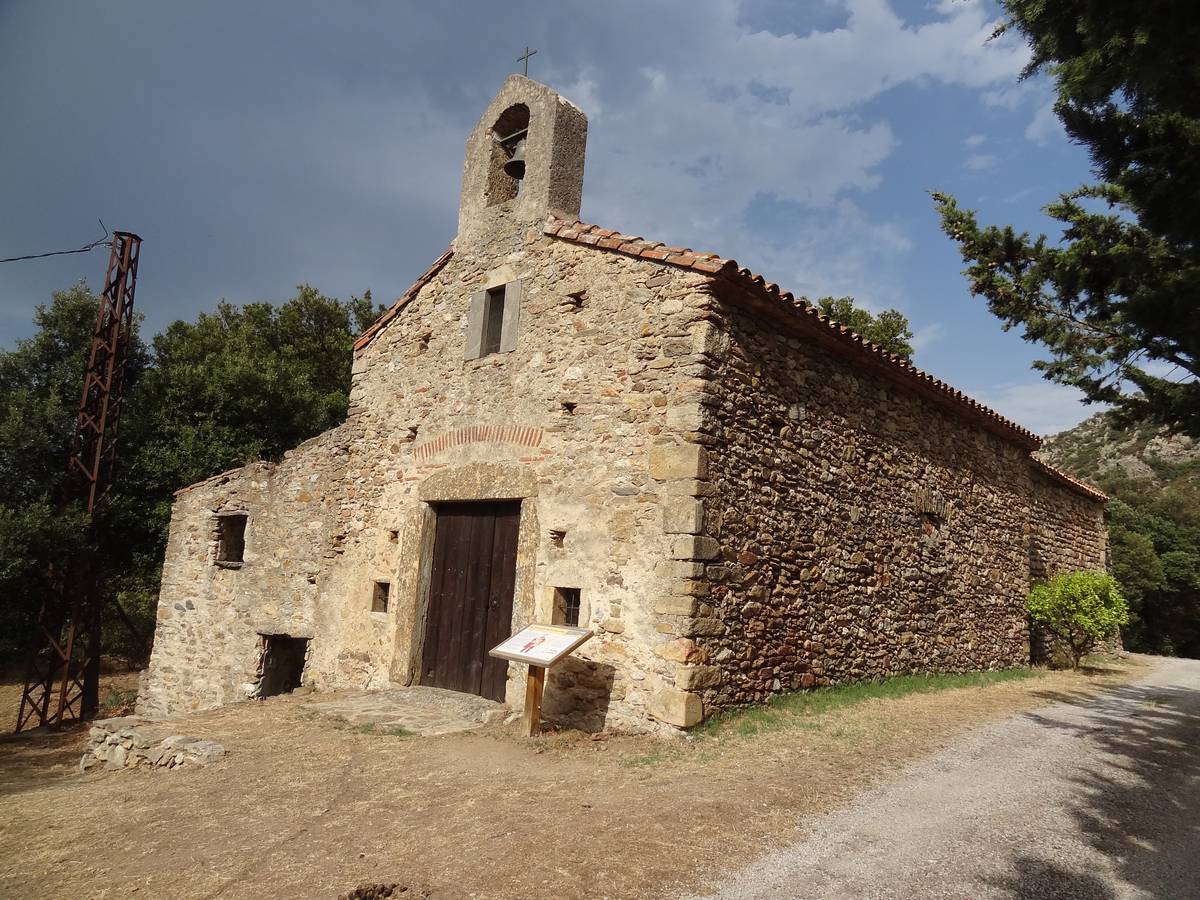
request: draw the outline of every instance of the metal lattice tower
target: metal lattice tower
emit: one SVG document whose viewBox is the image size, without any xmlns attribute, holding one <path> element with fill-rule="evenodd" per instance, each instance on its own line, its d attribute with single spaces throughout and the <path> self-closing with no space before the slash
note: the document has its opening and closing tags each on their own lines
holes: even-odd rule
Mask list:
<svg viewBox="0 0 1200 900">
<path fill-rule="evenodd" d="M 39 726 L 55 726 L 92 715 L 97 710 L 102 599 L 96 583 L 96 573 L 91 558 L 71 558 L 54 568 L 37 618 L 16 728 L 17 733 L 34 723 Z M 116 453 L 116 438 L 124 397 L 124 383 L 133 323 L 133 305 L 141 238 L 129 232 L 115 232 L 85 373 L 63 498 L 64 506 L 78 501 L 91 517 L 111 483 Z"/>
</svg>

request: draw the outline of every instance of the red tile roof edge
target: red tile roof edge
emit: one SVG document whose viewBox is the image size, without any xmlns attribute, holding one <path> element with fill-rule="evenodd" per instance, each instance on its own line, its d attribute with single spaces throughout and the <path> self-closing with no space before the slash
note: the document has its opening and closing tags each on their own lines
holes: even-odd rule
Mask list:
<svg viewBox="0 0 1200 900">
<path fill-rule="evenodd" d="M 370 326 L 363 333 L 356 341 L 352 351 L 356 354 L 366 347 L 374 338 L 416 295 L 448 262 L 452 257 L 454 252 L 452 248 L 446 250 L 407 290 L 403 295 Z"/>
<path fill-rule="evenodd" d="M 1062 470 L 1057 468 L 1034 456 L 1031 456 L 1036 468 L 1053 478 L 1084 493 L 1092 498 L 1102 502 L 1106 502 L 1111 498 L 1095 487 L 1073 477 Z"/>
<path fill-rule="evenodd" d="M 963 406 L 1010 432 L 1022 443 L 1033 448 L 1040 446 L 1041 440 L 1037 435 L 913 365 L 910 361 L 871 342 L 821 313 L 804 299 L 795 297 L 730 259 L 685 248 L 666 248 L 661 243 L 615 233 L 576 221 L 561 219 L 551 216 L 544 227 L 545 234 L 572 242 L 596 246 L 639 258 L 665 263 L 709 274 L 720 274 L 772 299 L 820 326 L 846 346 L 886 364 L 927 388 L 934 389 L 959 406 Z M 593 238 L 598 233 L 613 234 L 609 238 L 596 242 Z"/>
</svg>

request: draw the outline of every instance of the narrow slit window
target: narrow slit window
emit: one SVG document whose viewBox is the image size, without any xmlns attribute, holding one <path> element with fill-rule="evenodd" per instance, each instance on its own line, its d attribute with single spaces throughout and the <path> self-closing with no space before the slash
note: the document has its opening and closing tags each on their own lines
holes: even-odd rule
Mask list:
<svg viewBox="0 0 1200 900">
<path fill-rule="evenodd" d="M 515 351 L 517 346 L 522 291 L 520 281 L 515 281 L 477 292 L 471 298 L 463 357 L 468 360 L 479 359 L 490 355 Z"/>
<path fill-rule="evenodd" d="M 505 291 L 503 287 L 498 287 L 487 291 L 484 315 L 483 332 L 481 348 L 481 356 L 500 352 L 503 330 Z"/>
<path fill-rule="evenodd" d="M 555 589 L 555 600 L 553 620 L 553 624 L 559 624 L 573 626 L 579 626 L 581 603 L 581 592 L 579 588 L 559 587 Z"/>
<path fill-rule="evenodd" d="M 390 583 L 386 582 L 377 581 L 373 583 L 371 607 L 371 612 L 378 613 L 384 613 L 388 612 L 390 597 Z"/>
<path fill-rule="evenodd" d="M 245 539 L 245 534 L 248 516 L 244 514 L 229 514 L 217 516 L 218 542 L 216 560 L 219 565 L 232 566 L 240 565 L 244 561 Z"/>
</svg>

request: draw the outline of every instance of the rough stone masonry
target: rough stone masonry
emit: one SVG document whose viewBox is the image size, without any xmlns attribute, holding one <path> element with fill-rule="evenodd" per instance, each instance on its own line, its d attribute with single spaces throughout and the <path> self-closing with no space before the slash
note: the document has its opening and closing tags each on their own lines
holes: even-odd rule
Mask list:
<svg viewBox="0 0 1200 900">
<path fill-rule="evenodd" d="M 587 120 L 579 109 L 538 82 L 512 75 L 468 138 L 457 236 L 449 249 L 356 344 L 349 413 L 345 423 L 271 462 L 248 465 L 180 491 L 173 512 L 152 658 L 138 712 L 159 717 L 260 695 L 274 647 L 286 640 L 300 680 L 319 689 L 423 683 L 449 668 L 469 679 L 482 665 L 477 634 L 576 616 L 597 635 L 549 677 L 546 717 L 585 729 L 689 728 L 715 711 L 798 688 L 893 674 L 998 668 L 1028 662 L 1031 636 L 1022 606 L 1032 580 L 1066 568 L 1106 566 L 1107 538 L 1102 495 L 1031 457 L 1039 438 L 930 376 L 871 345 L 732 261 L 579 223 Z M 519 504 L 515 543 L 492 554 L 447 546 L 447 512 L 497 501 Z M 510 575 L 511 597 L 490 594 L 484 564 Z M 526 672 L 512 664 L 502 698 L 519 705 Z"/>
</svg>

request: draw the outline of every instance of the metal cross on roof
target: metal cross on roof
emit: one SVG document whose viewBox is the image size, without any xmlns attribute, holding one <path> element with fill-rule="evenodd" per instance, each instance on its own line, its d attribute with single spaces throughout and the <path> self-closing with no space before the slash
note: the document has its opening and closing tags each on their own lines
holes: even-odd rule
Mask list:
<svg viewBox="0 0 1200 900">
<path fill-rule="evenodd" d="M 524 71 L 523 73 L 527 78 L 528 74 L 528 67 L 529 57 L 536 54 L 538 50 L 532 50 L 526 45 L 525 53 L 516 60 L 524 63 Z"/>
</svg>

